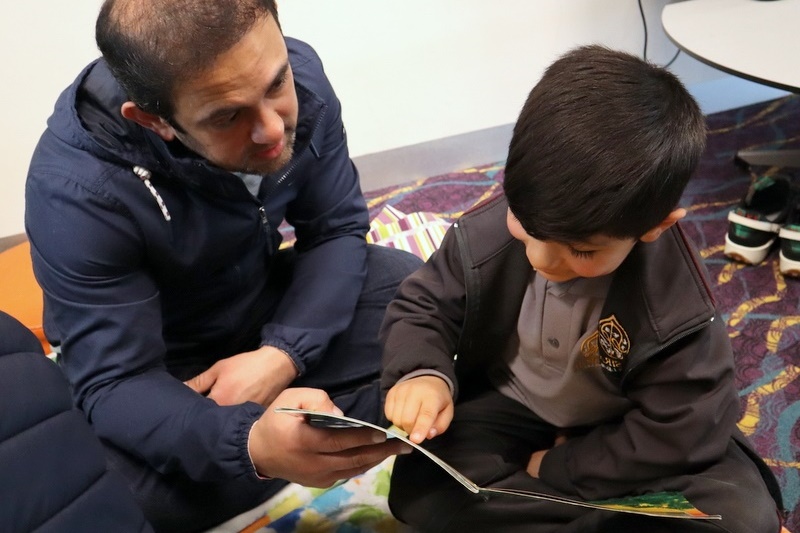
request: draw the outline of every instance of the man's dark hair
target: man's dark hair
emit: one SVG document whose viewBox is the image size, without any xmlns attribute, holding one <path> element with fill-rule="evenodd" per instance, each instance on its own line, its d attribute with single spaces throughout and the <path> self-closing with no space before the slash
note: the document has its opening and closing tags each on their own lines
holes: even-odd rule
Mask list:
<svg viewBox="0 0 800 533">
<path fill-rule="evenodd" d="M 112 72 L 131 100 L 141 109 L 172 122 L 174 111 L 173 92 L 176 85 L 209 68 L 217 57 L 231 48 L 261 19 L 270 15 L 278 22 L 275 0 L 106 0 L 102 6 L 96 24 L 96 42 Z"/>
<path fill-rule="evenodd" d="M 696 102 L 674 75 L 633 55 L 594 45 L 576 48 L 562 56 L 551 65 L 529 95 L 514 129 L 505 170 L 504 189 L 511 210 L 527 233 L 540 240 L 576 242 L 598 234 L 618 238 L 638 238 L 659 224 L 675 207 L 705 147 L 706 129 L 705 120 Z"/>
</svg>

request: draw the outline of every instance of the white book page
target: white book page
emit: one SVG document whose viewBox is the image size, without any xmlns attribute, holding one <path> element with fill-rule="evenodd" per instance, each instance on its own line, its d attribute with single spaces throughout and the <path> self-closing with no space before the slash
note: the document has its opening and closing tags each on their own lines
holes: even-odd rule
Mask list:
<svg viewBox="0 0 800 533">
<path fill-rule="evenodd" d="M 537 499 L 594 509 L 657 517 L 716 520 L 722 519 L 720 515 L 708 515 L 694 508 L 690 510 L 669 508 L 653 504 L 638 502 L 637 497 L 625 498 L 603 502 L 588 502 L 547 494 L 514 489 L 492 488 L 482 488 L 441 459 L 426 449 L 410 440 L 404 434 L 365 421 L 345 416 L 305 409 L 277 407 L 274 412 L 303 415 L 308 423 L 316 427 L 334 429 L 366 427 L 383 432 L 390 438 L 397 438 L 422 453 L 441 468 L 472 493 L 481 494 L 485 497 L 502 495 Z M 668 496 L 675 493 L 660 493 Z M 685 498 L 679 495 L 685 503 Z"/>
</svg>

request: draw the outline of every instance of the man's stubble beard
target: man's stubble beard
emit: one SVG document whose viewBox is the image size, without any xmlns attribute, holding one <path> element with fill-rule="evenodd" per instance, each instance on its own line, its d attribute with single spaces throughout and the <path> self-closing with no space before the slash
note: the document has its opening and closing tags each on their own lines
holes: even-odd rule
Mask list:
<svg viewBox="0 0 800 533">
<path fill-rule="evenodd" d="M 276 160 L 265 162 L 260 165 L 250 165 L 246 161 L 236 165 L 232 165 L 221 163 L 210 158 L 200 143 L 199 143 L 190 135 L 183 133 L 176 133 L 176 140 L 180 142 L 185 147 L 214 166 L 223 170 L 234 173 L 241 173 L 259 175 L 267 175 L 276 173 L 285 167 L 291 160 L 294 153 L 294 148 L 296 136 L 296 129 L 291 129 L 289 133 L 285 135 L 285 142 L 284 151 Z"/>
<path fill-rule="evenodd" d="M 246 165 L 244 169 L 231 170 L 234 172 L 239 172 L 251 174 L 268 175 L 277 173 L 288 165 L 294 154 L 294 149 L 296 137 L 295 131 L 291 130 L 290 134 L 285 136 L 285 144 L 283 152 L 276 160 L 265 163 L 265 166 L 260 166 L 251 167 Z"/>
</svg>

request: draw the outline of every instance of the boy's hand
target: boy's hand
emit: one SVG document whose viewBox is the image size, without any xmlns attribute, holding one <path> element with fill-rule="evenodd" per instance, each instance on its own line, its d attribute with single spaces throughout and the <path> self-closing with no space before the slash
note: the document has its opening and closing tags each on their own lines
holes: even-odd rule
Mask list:
<svg viewBox="0 0 800 533">
<path fill-rule="evenodd" d="M 453 418 L 453 402 L 448 385 L 443 379 L 430 375 L 426 375 L 409 379 L 399 383 L 390 389 L 387 395 L 385 407 L 385 414 L 388 420 L 408 433 L 411 441 L 418 444 L 426 438 L 432 438 L 446 430 Z"/>
<path fill-rule="evenodd" d="M 532 454 L 526 469 L 529 475 L 535 478 L 538 478 L 542 460 L 544 456 L 550 449 L 536 451 Z M 567 441 L 567 436 L 561 434 L 556 437 L 553 447 L 555 447 Z"/>
<path fill-rule="evenodd" d="M 542 460 L 544 456 L 548 450 L 539 450 L 532 454 L 526 469 L 528 474 L 535 478 L 539 478 L 539 472 Z"/>
</svg>

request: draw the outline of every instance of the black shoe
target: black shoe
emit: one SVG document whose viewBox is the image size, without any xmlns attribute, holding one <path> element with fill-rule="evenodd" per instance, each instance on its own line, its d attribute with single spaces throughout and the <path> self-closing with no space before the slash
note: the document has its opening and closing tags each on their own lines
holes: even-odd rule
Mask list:
<svg viewBox="0 0 800 533">
<path fill-rule="evenodd" d="M 780 175 L 758 177 L 751 185 L 740 203 L 728 216 L 729 224 L 723 253 L 730 258 L 742 262 L 755 265 L 764 260 L 793 209 L 792 192 L 791 183 L 787 177 Z M 800 232 L 796 235 L 800 239 Z"/>
</svg>

